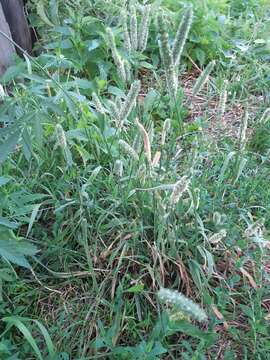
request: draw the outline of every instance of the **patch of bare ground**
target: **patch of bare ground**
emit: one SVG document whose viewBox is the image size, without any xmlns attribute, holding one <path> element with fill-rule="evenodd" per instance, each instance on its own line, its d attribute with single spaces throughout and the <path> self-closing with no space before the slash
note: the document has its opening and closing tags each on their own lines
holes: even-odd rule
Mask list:
<svg viewBox="0 0 270 360">
<path fill-rule="evenodd" d="M 192 93 L 195 82 L 200 75 L 200 71 L 198 69 L 194 69 L 189 72 L 184 74 L 181 79 L 182 84 L 185 96 L 185 105 L 189 111 L 188 121 L 192 122 L 201 117 L 205 118 L 206 132 L 209 135 L 216 138 L 225 137 L 230 137 L 234 139 L 238 138 L 241 123 L 245 110 L 245 105 L 247 102 L 250 119 L 255 119 L 259 105 L 263 100 L 262 96 L 251 95 L 247 101 L 237 101 L 231 102 L 229 93 L 224 115 L 220 118 L 219 113 L 219 96 L 209 96 L 208 88 L 211 86 L 211 82 L 201 91 L 199 95 L 194 96 Z M 247 135 L 251 135 L 252 132 L 250 128 Z"/>
<path fill-rule="evenodd" d="M 228 95 L 225 112 L 221 118 L 219 115 L 219 94 L 210 95 L 209 87 L 215 87 L 215 85 L 210 81 L 199 94 L 195 96 L 192 94 L 195 83 L 202 71 L 197 67 L 193 67 L 191 70 L 185 73 L 180 77 L 179 82 L 183 89 L 184 93 L 184 105 L 188 110 L 188 115 L 185 121 L 192 122 L 199 118 L 205 118 L 205 124 L 204 132 L 213 138 L 221 138 L 228 137 L 234 139 L 238 139 L 242 119 L 243 119 L 246 103 L 248 110 L 250 123 L 257 117 L 260 106 L 264 101 L 264 97 L 262 95 L 254 94 L 250 94 L 248 99 L 240 100 L 234 99 L 232 102 L 230 98 L 230 92 Z M 140 71 L 140 79 L 142 83 L 142 87 L 139 99 L 141 102 L 147 94 L 150 88 L 155 88 L 161 85 L 157 83 L 147 68 Z M 252 130 L 250 127 L 247 132 L 247 138 L 252 134 Z"/>
</svg>

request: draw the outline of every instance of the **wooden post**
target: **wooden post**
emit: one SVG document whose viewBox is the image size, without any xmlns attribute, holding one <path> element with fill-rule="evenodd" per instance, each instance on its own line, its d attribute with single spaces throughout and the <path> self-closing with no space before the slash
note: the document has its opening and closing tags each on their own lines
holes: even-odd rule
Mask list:
<svg viewBox="0 0 270 360">
<path fill-rule="evenodd" d="M 6 38 L 0 33 L 0 76 L 4 74 L 6 68 L 12 64 L 15 53 L 16 53 L 14 45 Z M 1 3 L 0 4 L 0 30 L 10 38 L 11 38 L 11 34 L 9 26 L 7 22 L 6 21 Z"/>
<path fill-rule="evenodd" d="M 7 23 L 8 22 L 12 38 L 16 44 L 20 46 L 24 50 L 31 54 L 32 48 L 32 44 L 31 33 L 27 21 L 25 14 L 24 8 L 24 4 L 23 0 L 0 0 Z M 18 48 L 16 48 L 17 53 L 22 56 L 22 51 Z"/>
</svg>

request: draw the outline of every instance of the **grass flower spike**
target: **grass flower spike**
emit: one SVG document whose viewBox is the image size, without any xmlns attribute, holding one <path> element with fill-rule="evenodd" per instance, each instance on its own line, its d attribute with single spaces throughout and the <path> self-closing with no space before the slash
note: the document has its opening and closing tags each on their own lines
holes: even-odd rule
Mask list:
<svg viewBox="0 0 270 360">
<path fill-rule="evenodd" d="M 101 102 L 99 98 L 95 92 L 93 92 L 92 95 L 93 102 L 95 106 L 97 112 L 102 113 L 100 114 L 105 114 L 106 112 L 106 111 Z"/>
<path fill-rule="evenodd" d="M 183 176 L 179 181 L 175 183 L 173 191 L 171 197 L 171 204 L 173 205 L 177 204 L 182 196 L 188 189 L 190 181 L 187 176 Z"/>
<path fill-rule="evenodd" d="M 122 123 L 126 120 L 133 108 L 136 102 L 137 97 L 139 94 L 139 90 L 140 92 L 141 85 L 140 81 L 135 81 L 131 86 L 126 99 L 121 108 L 120 115 L 119 117 Z"/>
<path fill-rule="evenodd" d="M 140 29 L 138 37 L 138 44 L 139 50 L 143 51 L 146 49 L 149 33 L 150 20 L 151 10 L 151 5 L 148 5 L 144 7 L 144 9 L 142 21 L 140 25 Z"/>
<path fill-rule="evenodd" d="M 56 135 L 58 143 L 58 144 L 61 148 L 66 162 L 68 167 L 71 167 L 73 163 L 72 156 L 71 152 L 68 146 L 66 138 L 66 134 L 61 124 L 57 124 L 56 127 Z"/>
<path fill-rule="evenodd" d="M 119 111 L 117 106 L 113 101 L 109 100 L 108 101 L 108 107 L 110 114 L 119 126 L 120 119 L 119 118 Z"/>
<path fill-rule="evenodd" d="M 160 164 L 159 163 L 161 156 L 161 152 L 159 151 L 157 151 L 153 159 L 152 163 L 152 167 L 156 167 Z"/>
<path fill-rule="evenodd" d="M 219 105 L 218 110 L 219 117 L 221 120 L 225 112 L 226 108 L 227 98 L 228 94 L 227 90 L 228 86 L 228 82 L 229 81 L 225 80 L 223 86 L 222 91 L 220 95 Z"/>
<path fill-rule="evenodd" d="M 129 54 L 131 51 L 131 44 L 130 37 L 128 29 L 127 20 L 127 13 L 126 9 L 122 11 L 122 23 L 124 35 L 124 44 L 125 48 Z"/>
<path fill-rule="evenodd" d="M 136 8 L 133 4 L 130 8 L 130 32 L 131 46 L 134 51 L 136 51 L 138 48 L 138 40 L 137 17 Z"/>
<path fill-rule="evenodd" d="M 218 233 L 216 233 L 214 234 L 209 237 L 209 239 L 208 239 L 211 244 L 216 244 L 223 240 L 227 235 L 227 233 L 225 229 L 220 230 Z"/>
<path fill-rule="evenodd" d="M 162 131 L 161 140 L 161 145 L 164 146 L 166 141 L 166 138 L 171 126 L 171 121 L 170 119 L 166 119 L 164 122 Z"/>
<path fill-rule="evenodd" d="M 123 175 L 123 161 L 118 159 L 118 160 L 115 161 L 114 167 L 114 171 L 115 175 L 117 175 L 120 179 Z"/>
<path fill-rule="evenodd" d="M 151 165 L 152 161 L 151 149 L 151 145 L 150 141 L 149 136 L 143 125 L 140 123 L 138 119 L 136 119 L 136 123 L 141 134 L 142 134 L 144 142 L 144 149 L 145 155 L 147 159 L 149 164 Z"/>
<path fill-rule="evenodd" d="M 175 70 L 172 53 L 170 47 L 168 34 L 166 29 L 165 18 L 164 20 L 164 15 L 163 13 L 158 16 L 158 23 L 160 38 L 159 44 L 160 54 L 164 67 L 166 79 L 167 87 L 169 93 L 173 99 L 174 99 L 177 93 L 178 87 L 178 81 Z"/>
<path fill-rule="evenodd" d="M 119 54 L 116 47 L 115 38 L 113 33 L 111 29 L 109 28 L 107 28 L 107 32 L 109 40 L 111 50 L 114 61 L 118 71 L 118 73 L 123 82 L 126 82 L 126 74 L 125 70 L 124 63 Z"/>
<path fill-rule="evenodd" d="M 196 96 L 201 90 L 208 81 L 210 75 L 213 70 L 216 63 L 217 62 L 213 61 L 209 63 L 199 77 L 196 82 L 193 89 L 193 96 Z"/>
<path fill-rule="evenodd" d="M 193 18 L 193 11 L 192 7 L 189 7 L 184 14 L 181 22 L 178 28 L 176 36 L 174 41 L 173 48 L 173 60 L 176 67 L 178 67 L 180 62 L 181 56 L 191 27 Z"/>
<path fill-rule="evenodd" d="M 65 132 L 62 126 L 60 125 L 62 124 L 57 124 L 55 130 L 56 128 L 56 135 L 58 143 L 59 146 L 63 148 L 65 148 L 67 145 L 66 137 Z"/>
<path fill-rule="evenodd" d="M 127 154 L 129 154 L 134 160 L 138 161 L 139 159 L 139 157 L 135 150 L 126 142 L 123 140 L 119 140 L 119 144 Z"/>
<path fill-rule="evenodd" d="M 130 83 L 131 79 L 131 67 L 128 61 L 126 60 L 124 60 L 124 66 L 125 74 L 125 78 L 127 83 Z"/>
<path fill-rule="evenodd" d="M 200 322 L 206 321 L 207 320 L 207 316 L 205 312 L 201 307 L 191 300 L 179 292 L 168 289 L 161 288 L 158 292 L 158 298 L 163 302 L 168 304 L 173 305 L 179 310 L 188 316 Z"/>
</svg>

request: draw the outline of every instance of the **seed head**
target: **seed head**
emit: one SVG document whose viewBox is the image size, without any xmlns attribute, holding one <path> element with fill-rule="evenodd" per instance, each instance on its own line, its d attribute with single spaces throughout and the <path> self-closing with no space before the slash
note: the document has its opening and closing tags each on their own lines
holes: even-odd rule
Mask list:
<svg viewBox="0 0 270 360">
<path fill-rule="evenodd" d="M 136 102 L 137 97 L 139 94 L 140 89 L 141 85 L 140 81 L 135 81 L 131 86 L 125 101 L 123 104 L 121 108 L 120 114 L 120 118 L 121 122 L 124 122 L 127 118 L 132 110 Z"/>
<path fill-rule="evenodd" d="M 111 48 L 112 56 L 114 60 L 115 64 L 117 68 L 118 73 L 123 82 L 126 82 L 126 75 L 124 65 L 124 63 L 119 54 L 116 47 L 115 38 L 111 28 L 107 28 L 107 32 L 109 40 L 110 48 Z"/>
<path fill-rule="evenodd" d="M 159 151 L 157 151 L 153 159 L 152 163 L 152 167 L 157 167 L 159 163 L 161 155 L 161 152 Z"/>
<path fill-rule="evenodd" d="M 173 99 L 174 99 L 177 93 L 178 87 L 178 80 L 177 75 L 175 70 L 175 66 L 173 60 L 172 52 L 170 47 L 168 34 L 166 29 L 166 25 L 163 12 L 158 17 L 158 24 L 160 37 L 159 46 L 160 53 L 161 59 L 163 63 L 165 72 L 167 88 L 170 95 Z"/>
<path fill-rule="evenodd" d="M 229 81 L 225 80 L 223 86 L 220 96 L 218 112 L 219 113 L 219 117 L 221 120 L 225 112 L 226 108 L 227 98 L 228 94 L 227 90 L 228 86 L 228 82 Z"/>
<path fill-rule="evenodd" d="M 189 7 L 184 14 L 181 22 L 178 28 L 176 36 L 174 41 L 173 48 L 173 60 L 176 67 L 180 66 L 179 65 L 180 59 L 183 52 L 184 47 L 190 30 L 193 18 L 193 11 L 192 7 Z"/>
<path fill-rule="evenodd" d="M 177 204 L 182 196 L 188 189 L 190 182 L 190 178 L 189 180 L 187 176 L 183 176 L 179 181 L 175 183 L 174 188 L 172 193 L 170 202 L 173 205 Z"/>
<path fill-rule="evenodd" d="M 57 124 L 56 127 L 56 133 L 57 139 L 59 146 L 63 147 L 61 148 L 66 148 L 67 146 L 67 144 L 65 132 L 63 128 L 60 124 Z"/>
<path fill-rule="evenodd" d="M 227 233 L 225 229 L 220 230 L 218 233 L 216 233 L 214 234 L 209 237 L 208 241 L 212 244 L 216 244 L 223 240 L 227 235 Z"/>
<path fill-rule="evenodd" d="M 101 102 L 99 98 L 95 92 L 92 93 L 92 98 L 97 112 L 98 112 L 104 115 L 106 112 L 106 111 Z"/>
<path fill-rule="evenodd" d="M 245 113 L 242 122 L 240 130 L 240 134 L 239 139 L 240 137 L 239 149 L 240 151 L 244 151 L 246 143 L 246 142 L 247 129 L 248 125 L 249 114 L 246 108 Z"/>
<path fill-rule="evenodd" d="M 138 161 L 139 159 L 139 157 L 135 150 L 126 142 L 123 140 L 119 140 L 119 144 L 127 154 L 131 156 L 134 160 Z"/>
<path fill-rule="evenodd" d="M 151 157 L 152 159 L 151 150 L 151 145 L 150 141 L 149 136 L 143 125 L 140 123 L 138 119 L 136 119 L 136 123 L 141 134 L 143 138 L 144 144 L 144 149 L 145 155 L 147 159 L 149 164 L 151 165 L 152 162 Z"/>
<path fill-rule="evenodd" d="M 114 172 L 120 179 L 123 175 L 123 161 L 118 159 L 118 160 L 115 161 L 114 168 Z"/>
<path fill-rule="evenodd" d="M 64 157 L 68 167 L 71 167 L 73 164 L 72 155 L 70 150 L 67 144 L 66 136 L 65 132 L 63 128 L 60 124 L 57 124 L 56 127 L 56 135 L 58 144 L 61 148 L 63 152 Z"/>
<path fill-rule="evenodd" d="M 141 137 L 139 133 L 137 133 L 134 138 L 134 140 L 132 146 L 138 154 L 141 152 L 141 148 L 142 144 Z"/>
<path fill-rule="evenodd" d="M 207 316 L 204 310 L 197 304 L 179 292 L 168 289 L 161 288 L 158 292 L 158 297 L 161 301 L 171 305 L 174 305 L 177 309 L 185 314 L 190 317 L 201 322 L 202 322 L 207 320 Z"/>
<path fill-rule="evenodd" d="M 127 83 L 130 83 L 131 79 L 131 68 L 130 63 L 126 60 L 124 60 L 124 66 L 125 74 L 125 78 Z"/>
<path fill-rule="evenodd" d="M 117 126 L 119 123 L 119 109 L 113 101 L 109 100 L 107 101 L 110 114 L 116 122 Z"/>
<path fill-rule="evenodd" d="M 149 33 L 149 29 L 151 18 L 150 20 L 151 9 L 151 5 L 148 5 L 144 7 L 143 15 L 138 38 L 138 42 L 139 50 L 143 51 L 146 49 Z"/>
<path fill-rule="evenodd" d="M 201 90 L 208 81 L 210 75 L 213 70 L 216 63 L 217 62 L 213 61 L 209 63 L 199 77 L 196 82 L 193 89 L 193 96 L 196 96 Z"/>
<path fill-rule="evenodd" d="M 133 50 L 136 51 L 138 48 L 138 42 L 137 25 L 137 18 L 136 9 L 134 5 L 133 4 L 130 8 L 130 31 L 131 45 Z"/>
<path fill-rule="evenodd" d="M 170 119 L 166 119 L 163 124 L 163 128 L 161 138 L 161 144 L 162 146 L 165 145 L 166 139 L 166 137 L 170 129 L 171 125 L 171 121 Z"/>
<path fill-rule="evenodd" d="M 222 218 L 220 213 L 218 212 L 214 212 L 213 217 L 213 221 L 215 225 L 219 225 L 221 222 Z"/>
<path fill-rule="evenodd" d="M 131 46 L 130 37 L 128 29 L 127 20 L 127 13 L 126 9 L 122 11 L 122 23 L 124 35 L 124 44 L 125 48 L 129 54 L 131 51 Z"/>
</svg>

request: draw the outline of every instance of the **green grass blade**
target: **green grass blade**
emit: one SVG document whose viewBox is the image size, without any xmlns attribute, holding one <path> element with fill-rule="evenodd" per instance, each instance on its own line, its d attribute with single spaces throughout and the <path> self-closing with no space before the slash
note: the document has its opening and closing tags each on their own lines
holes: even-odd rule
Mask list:
<svg viewBox="0 0 270 360">
<path fill-rule="evenodd" d="M 2 320 L 16 327 L 23 335 L 26 341 L 27 341 L 34 351 L 34 352 L 39 360 L 43 360 L 42 354 L 41 353 L 36 342 L 33 337 L 31 333 L 24 323 L 20 320 L 21 319 L 14 316 L 11 317 L 7 317 Z"/>
</svg>

